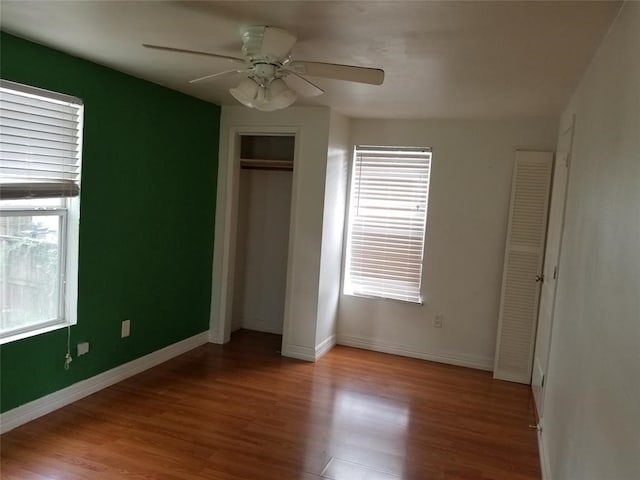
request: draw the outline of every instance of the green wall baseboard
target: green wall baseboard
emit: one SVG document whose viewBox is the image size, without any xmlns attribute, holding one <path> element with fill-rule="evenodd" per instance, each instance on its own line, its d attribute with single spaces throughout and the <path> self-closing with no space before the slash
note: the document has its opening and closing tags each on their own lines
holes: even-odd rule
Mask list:
<svg viewBox="0 0 640 480">
<path fill-rule="evenodd" d="M 0 414 L 0 434 L 7 432 L 26 423 L 56 410 L 114 384 L 162 363 L 208 342 L 208 332 L 204 332 L 112 369 L 45 396 L 16 408 Z"/>
</svg>

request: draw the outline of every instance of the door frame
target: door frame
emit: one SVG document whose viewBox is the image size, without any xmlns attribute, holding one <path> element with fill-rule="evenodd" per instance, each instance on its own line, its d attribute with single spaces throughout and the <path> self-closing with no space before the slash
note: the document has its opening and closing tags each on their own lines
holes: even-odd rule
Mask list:
<svg viewBox="0 0 640 480">
<path fill-rule="evenodd" d="M 534 407 L 539 421 L 541 420 L 544 410 L 544 400 L 548 379 L 549 361 L 551 349 L 555 316 L 555 307 L 557 295 L 560 262 L 561 258 L 566 214 L 566 206 L 573 150 L 573 140 L 575 136 L 575 113 L 564 120 L 559 131 L 558 146 L 565 135 L 569 135 L 566 153 L 566 175 L 564 189 L 561 193 L 561 198 L 556 199 L 550 198 L 549 213 L 554 206 L 563 210 L 560 215 L 557 253 L 553 269 L 550 273 L 544 270 L 549 253 L 550 244 L 546 241 L 543 265 L 543 276 L 556 275 L 554 286 L 551 293 L 549 323 L 546 345 L 544 368 L 541 372 L 541 385 L 535 385 L 534 381 L 537 365 L 536 361 L 539 356 L 540 343 L 542 339 L 538 338 L 538 332 L 540 328 L 540 316 L 543 310 L 539 308 L 536 322 L 536 344 L 534 349 L 532 379 L 531 377 L 532 394 L 534 398 Z M 555 172 L 559 167 L 557 163 L 560 160 L 557 149 L 554 168 L 554 177 L 552 183 L 552 194 L 555 181 Z M 539 306 L 540 307 L 544 290 L 544 285 L 541 290 Z M 549 231 L 549 224 L 547 230 L 547 239 Z M 562 203 L 553 205 L 558 201 Z"/>
<path fill-rule="evenodd" d="M 294 153 L 288 249 L 288 255 L 283 326 L 283 338 L 282 345 L 287 345 L 290 327 L 290 316 L 292 296 L 292 269 L 293 247 L 295 243 L 295 233 L 294 222 L 296 209 L 297 173 L 296 165 L 299 159 L 300 143 L 300 128 L 293 126 L 272 127 L 264 126 L 231 126 L 228 131 L 226 153 L 221 144 L 219 159 L 217 189 L 215 229 L 210 316 L 209 342 L 221 344 L 226 343 L 230 340 L 234 289 L 237 231 L 238 227 L 238 212 L 240 181 L 240 135 L 281 135 L 294 136 Z"/>
</svg>

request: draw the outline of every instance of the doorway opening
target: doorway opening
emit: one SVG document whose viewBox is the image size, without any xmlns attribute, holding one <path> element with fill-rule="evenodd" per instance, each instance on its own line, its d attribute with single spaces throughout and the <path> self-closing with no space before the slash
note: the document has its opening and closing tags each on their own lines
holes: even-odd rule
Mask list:
<svg viewBox="0 0 640 480">
<path fill-rule="evenodd" d="M 240 134 L 239 139 L 239 166 L 237 224 L 234 266 L 234 279 L 231 315 L 231 332 L 243 329 L 282 335 L 285 309 L 293 176 L 295 149 L 295 135 L 255 134 Z"/>
</svg>

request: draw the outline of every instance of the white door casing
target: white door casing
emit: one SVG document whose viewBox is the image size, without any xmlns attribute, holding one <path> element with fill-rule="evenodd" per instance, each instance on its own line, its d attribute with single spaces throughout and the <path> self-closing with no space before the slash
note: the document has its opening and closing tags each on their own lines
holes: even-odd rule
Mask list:
<svg viewBox="0 0 640 480">
<path fill-rule="evenodd" d="M 557 280 L 559 273 L 558 268 L 561 250 L 568 176 L 571 156 L 571 150 L 575 117 L 571 116 L 560 130 L 552 187 L 543 272 L 544 281 L 541 288 L 533 369 L 531 384 L 537 412 L 538 418 L 542 419 L 544 400 L 544 389 L 551 342 Z"/>
<path fill-rule="evenodd" d="M 230 338 L 232 321 L 231 317 L 234 291 L 237 226 L 237 214 L 239 199 L 240 155 L 239 137 L 244 134 L 255 135 L 289 135 L 295 137 L 294 148 L 294 164 L 299 164 L 300 153 L 299 140 L 302 130 L 297 126 L 233 126 L 229 128 L 224 150 L 221 145 L 217 188 L 213 274 L 210 314 L 210 342 L 222 344 L 228 342 Z M 283 328 L 283 346 L 288 345 L 291 305 L 293 299 L 292 286 L 295 281 L 292 277 L 294 271 L 292 259 L 296 243 L 296 231 L 294 227 L 297 206 L 298 190 L 297 172 L 294 167 L 293 175 L 289 235 L 287 274 Z"/>
</svg>

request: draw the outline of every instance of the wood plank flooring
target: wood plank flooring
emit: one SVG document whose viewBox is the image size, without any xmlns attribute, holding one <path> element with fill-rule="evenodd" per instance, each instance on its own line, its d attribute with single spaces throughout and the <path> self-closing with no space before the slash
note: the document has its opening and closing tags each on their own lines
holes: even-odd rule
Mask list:
<svg viewBox="0 0 640 480">
<path fill-rule="evenodd" d="M 186 479 L 203 480 L 536 480 L 540 478 L 536 433 L 527 426 L 534 421 L 530 390 L 525 386 L 492 380 L 490 373 L 338 346 L 315 365 L 279 356 L 280 336 L 239 331 L 226 346 L 208 344 L 3 435 L 0 439 L 2 480 Z"/>
</svg>

